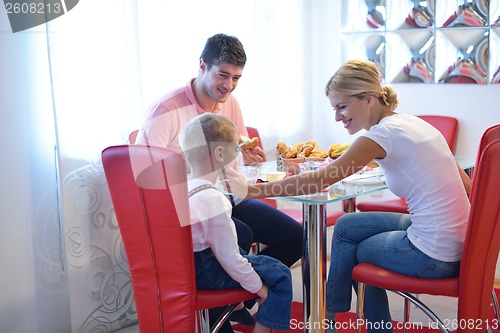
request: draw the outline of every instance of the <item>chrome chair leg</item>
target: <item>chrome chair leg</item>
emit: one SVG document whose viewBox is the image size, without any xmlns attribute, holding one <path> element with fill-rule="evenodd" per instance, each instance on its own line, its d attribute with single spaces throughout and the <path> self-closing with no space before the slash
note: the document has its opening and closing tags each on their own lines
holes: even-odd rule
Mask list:
<svg viewBox="0 0 500 333">
<path fill-rule="evenodd" d="M 406 333 L 407 333 L 407 323 L 409 322 L 410 318 L 410 301 L 406 298 L 404 298 L 404 317 L 403 321 L 404 323 L 404 327 L 403 332 Z"/>
<path fill-rule="evenodd" d="M 361 333 L 362 327 L 365 326 L 360 324 L 362 321 L 364 324 L 364 298 L 366 285 L 364 283 L 358 282 L 357 302 L 356 313 L 356 331 L 357 333 Z"/>
<path fill-rule="evenodd" d="M 209 333 L 210 331 L 209 322 L 209 318 L 208 309 L 203 309 L 205 310 L 201 310 L 197 311 L 196 316 L 196 327 L 195 333 Z"/>
<path fill-rule="evenodd" d="M 444 324 L 434 312 L 421 301 L 416 297 L 409 293 L 399 291 L 391 290 L 389 290 L 403 297 L 407 300 L 414 304 L 419 308 L 431 319 L 437 324 L 439 329 L 444 333 L 449 333 Z"/>
<path fill-rule="evenodd" d="M 500 311 L 498 302 L 496 294 L 494 288 L 492 291 L 492 301 L 494 309 L 494 312 L 497 320 L 500 322 Z"/>
<path fill-rule="evenodd" d="M 404 315 L 405 327 L 404 331 L 406 332 L 406 324 L 409 320 L 410 308 L 410 302 L 414 304 L 419 308 L 431 319 L 436 323 L 441 332 L 446 333 L 450 333 L 444 324 L 434 312 L 415 296 L 409 293 L 399 291 L 395 290 L 388 290 L 401 296 L 405 299 L 404 308 Z M 361 333 L 362 325 L 359 324 L 364 322 L 364 299 L 365 289 L 366 285 L 362 282 L 358 282 L 358 293 L 357 297 L 356 318 L 356 332 Z"/>
<path fill-rule="evenodd" d="M 218 333 L 224 323 L 228 318 L 235 308 L 239 303 L 234 304 L 228 305 L 211 328 L 210 327 L 209 317 L 209 313 L 208 309 L 198 310 L 196 316 L 196 328 L 195 333 Z"/>
<path fill-rule="evenodd" d="M 224 323 L 239 303 L 235 303 L 235 304 L 228 305 L 211 328 L 209 332 L 212 333 L 218 333 Z"/>
</svg>

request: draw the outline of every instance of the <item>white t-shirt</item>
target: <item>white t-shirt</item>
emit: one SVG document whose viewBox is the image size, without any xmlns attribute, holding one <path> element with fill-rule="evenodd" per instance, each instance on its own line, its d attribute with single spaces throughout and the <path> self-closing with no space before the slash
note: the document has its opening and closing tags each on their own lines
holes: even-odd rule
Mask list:
<svg viewBox="0 0 500 333">
<path fill-rule="evenodd" d="M 235 226 L 231 218 L 232 207 L 228 199 L 220 192 L 213 188 L 208 188 L 193 194 L 189 199 L 193 245 L 194 252 L 202 251 L 210 247 L 219 262 L 225 271 L 246 290 L 252 293 L 256 293 L 262 286 L 262 282 L 259 276 L 254 270 L 248 260 L 240 254 Z M 188 187 L 189 191 L 199 186 L 206 184 L 213 185 L 209 181 L 197 179 L 193 179 L 188 181 Z"/>
<path fill-rule="evenodd" d="M 411 216 L 412 224 L 407 231 L 409 240 L 420 250 L 435 259 L 448 262 L 459 261 L 461 257 L 470 208 L 470 204 L 462 182 L 453 156 L 444 138 L 438 130 L 420 118 L 405 114 L 398 114 L 381 119 L 379 123 L 366 132 L 364 136 L 371 139 L 381 146 L 386 152 L 386 158 L 376 160 L 384 172 L 388 188 L 395 194 L 407 201 Z"/>
</svg>

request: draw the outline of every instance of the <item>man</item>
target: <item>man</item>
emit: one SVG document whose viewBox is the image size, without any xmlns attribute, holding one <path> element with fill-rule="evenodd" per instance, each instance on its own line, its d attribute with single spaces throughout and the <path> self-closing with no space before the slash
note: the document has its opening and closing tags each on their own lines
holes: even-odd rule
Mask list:
<svg viewBox="0 0 500 333">
<path fill-rule="evenodd" d="M 236 37 L 223 34 L 216 34 L 208 39 L 199 60 L 199 73 L 197 77 L 191 80 L 184 86 L 166 94 L 156 101 L 147 112 L 146 119 L 138 134 L 136 143 L 167 148 L 180 152 L 179 134 L 189 120 L 206 112 L 210 112 L 227 116 L 236 126 L 240 135 L 248 135 L 246 129 L 238 102 L 232 94 L 240 79 L 246 62 L 246 55 L 242 44 Z M 287 266 L 294 264 L 302 255 L 303 230 L 301 225 L 287 215 L 272 207 L 258 200 L 244 200 L 233 208 L 232 217 L 236 227 L 239 245 L 247 254 L 254 240 L 260 242 L 268 246 L 259 254 L 271 256 L 279 260 Z M 264 154 L 261 148 L 257 147 L 252 149 L 242 149 L 243 160 L 245 164 L 250 165 L 261 162 Z M 227 324 L 221 332 L 233 332 Z M 209 317 L 213 318 L 215 314 L 211 312 Z"/>
</svg>

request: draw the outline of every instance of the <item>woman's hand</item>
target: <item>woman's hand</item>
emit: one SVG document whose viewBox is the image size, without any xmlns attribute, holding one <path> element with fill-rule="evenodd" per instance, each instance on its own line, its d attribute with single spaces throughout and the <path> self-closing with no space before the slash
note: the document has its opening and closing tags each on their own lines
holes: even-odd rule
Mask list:
<svg viewBox="0 0 500 333">
<path fill-rule="evenodd" d="M 263 150 L 258 146 L 252 149 L 248 149 L 242 148 L 241 150 L 243 158 L 243 161 L 245 165 L 255 165 L 263 162 L 264 157 L 265 155 Z"/>
</svg>

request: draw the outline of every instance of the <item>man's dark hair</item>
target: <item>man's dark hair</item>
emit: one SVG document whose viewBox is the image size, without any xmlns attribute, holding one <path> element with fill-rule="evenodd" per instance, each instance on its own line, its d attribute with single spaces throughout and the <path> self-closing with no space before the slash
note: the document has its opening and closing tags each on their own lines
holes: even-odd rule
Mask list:
<svg viewBox="0 0 500 333">
<path fill-rule="evenodd" d="M 246 62 L 246 55 L 242 44 L 236 37 L 223 34 L 217 34 L 209 38 L 208 38 L 200 57 L 207 65 L 208 71 L 213 65 L 217 65 L 223 62 L 229 63 L 233 65 L 244 67 Z"/>
</svg>

